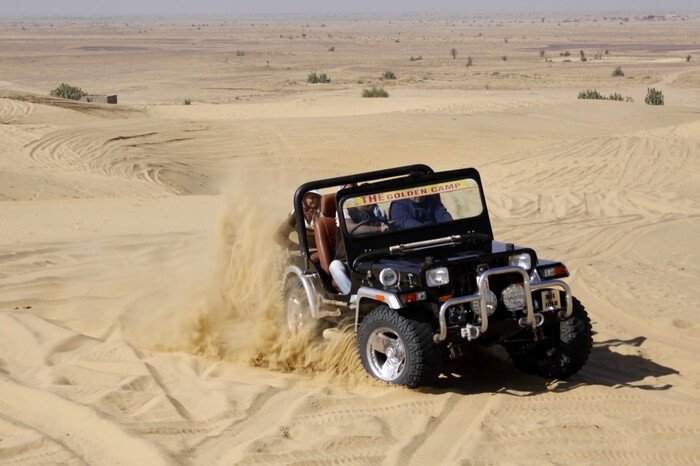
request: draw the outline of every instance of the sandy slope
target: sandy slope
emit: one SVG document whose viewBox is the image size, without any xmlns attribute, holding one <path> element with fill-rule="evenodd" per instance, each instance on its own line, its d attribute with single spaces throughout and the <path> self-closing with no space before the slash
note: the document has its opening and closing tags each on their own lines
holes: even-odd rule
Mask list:
<svg viewBox="0 0 700 466">
<path fill-rule="evenodd" d="M 59 52 L 27 63 L 16 53 L 6 51 L 7 74 L 16 81 L 1 83 L 0 114 L 0 458 L 0 463 L 434 464 L 573 463 L 602 464 L 696 464 L 700 462 L 700 362 L 700 323 L 695 302 L 700 271 L 700 133 L 698 71 L 652 45 L 663 25 L 633 25 L 644 50 L 633 49 L 622 58 L 636 71 L 622 93 L 635 94 L 636 103 L 576 101 L 580 80 L 564 69 L 555 82 L 534 82 L 517 75 L 554 74 L 547 61 L 528 68 L 524 51 L 555 43 L 552 30 L 512 22 L 505 31 L 529 36 L 512 60 L 518 71 L 498 89 L 470 89 L 443 64 L 434 71 L 441 83 L 399 82 L 388 100 L 359 99 L 350 79 L 330 89 L 281 91 L 274 69 L 246 102 L 221 102 L 207 93 L 191 106 L 163 105 L 174 93 L 163 70 L 177 66 L 185 89 L 196 79 L 203 80 L 174 36 L 196 34 L 180 24 L 158 42 L 153 69 L 123 68 L 123 83 L 147 83 L 129 95 L 136 107 L 62 106 L 27 91 L 41 88 L 46 77 L 30 79 L 30 70 L 47 65 L 69 68 Z M 548 382 L 519 374 L 501 351 L 476 351 L 433 387 L 412 391 L 374 383 L 360 368 L 351 334 L 320 341 L 288 340 L 281 328 L 275 249 L 265 240 L 290 206 L 295 185 L 311 178 L 423 161 L 440 168 L 475 166 L 481 171 L 497 238 L 532 245 L 542 256 L 564 259 L 572 271 L 571 285 L 590 313 L 596 335 L 590 362 L 569 381 Z M 358 51 L 333 63 L 357 75 L 363 43 L 397 43 L 381 22 L 328 22 L 328 29 Z M 127 47 L 119 35 L 94 36 L 90 24 L 70 23 L 53 32 L 36 32 L 23 54 L 45 50 L 48 33 L 66 51 L 90 42 Z M 251 49 L 279 47 L 284 59 L 304 70 L 312 55 L 275 40 L 295 28 L 281 21 L 267 34 L 235 24 Z M 407 51 L 444 49 L 450 26 L 438 20 L 407 26 L 414 36 L 399 43 Z M 658 77 L 671 105 L 656 108 L 639 103 L 647 74 Z M 129 52 L 111 49 L 81 58 L 105 65 L 104 77 L 94 68 L 86 79 L 105 83 L 119 65 L 102 54 Z M 665 38 L 675 52 L 698 38 L 696 28 Z M 601 37 L 564 25 L 567 46 Z M 484 58 L 503 38 L 487 29 L 480 24 L 489 41 L 473 54 Z M 198 42 L 214 55 L 228 50 L 211 36 Z M 19 26 L 4 22 L 2 34 L 14 41 L 21 34 Z M 610 25 L 608 40 L 622 49 L 624 41 Z M 260 71 L 255 65 L 236 67 L 241 76 Z M 501 69 L 497 59 L 481 75 Z"/>
</svg>

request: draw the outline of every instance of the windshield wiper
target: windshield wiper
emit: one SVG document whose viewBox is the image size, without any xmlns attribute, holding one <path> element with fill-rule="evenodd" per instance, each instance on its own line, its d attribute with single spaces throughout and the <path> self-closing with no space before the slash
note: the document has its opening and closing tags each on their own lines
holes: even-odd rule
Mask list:
<svg viewBox="0 0 700 466">
<path fill-rule="evenodd" d="M 493 240 L 490 236 L 484 233 L 470 232 L 470 233 L 459 235 L 453 235 L 445 237 L 396 245 L 388 247 L 391 254 L 399 254 L 408 251 L 413 251 L 446 245 L 454 246 L 459 244 L 468 243 L 472 243 L 489 241 Z"/>
</svg>

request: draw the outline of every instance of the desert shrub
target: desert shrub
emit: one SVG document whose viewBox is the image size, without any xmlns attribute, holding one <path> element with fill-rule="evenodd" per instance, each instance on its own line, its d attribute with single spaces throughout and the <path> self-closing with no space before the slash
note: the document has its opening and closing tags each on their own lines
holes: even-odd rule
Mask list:
<svg viewBox="0 0 700 466">
<path fill-rule="evenodd" d="M 236 52 L 236 56 L 245 56 L 245 51 L 243 50 L 237 50 Z"/>
<path fill-rule="evenodd" d="M 560 56 L 562 56 L 567 57 L 571 55 L 569 51 L 567 50 L 563 52 L 560 52 Z"/>
<path fill-rule="evenodd" d="M 310 73 L 309 73 L 307 77 L 307 82 L 315 84 L 316 83 L 330 83 L 331 81 L 330 77 L 328 77 L 326 73 L 322 73 L 318 74 L 314 71 Z"/>
<path fill-rule="evenodd" d="M 334 52 L 335 50 L 335 46 L 331 46 L 328 50 L 330 52 Z"/>
<path fill-rule="evenodd" d="M 191 103 L 191 99 L 187 98 L 185 100 L 184 98 L 183 105 L 190 105 Z"/>
<path fill-rule="evenodd" d="M 373 86 L 371 89 L 363 89 L 362 93 L 362 97 L 371 98 L 385 98 L 389 96 L 388 92 L 386 91 L 382 88 L 378 88 Z"/>
<path fill-rule="evenodd" d="M 502 55 L 504 56 L 501 56 L 501 58 L 504 62 L 507 61 L 508 57 L 506 55 Z"/>
<path fill-rule="evenodd" d="M 587 58 L 585 54 L 584 50 L 580 50 L 580 55 L 581 61 L 587 61 Z"/>
<path fill-rule="evenodd" d="M 450 53 L 453 59 L 456 59 L 457 54 L 457 50 L 456 48 L 452 48 L 450 51 Z"/>
<path fill-rule="evenodd" d="M 80 100 L 81 96 L 82 97 L 88 94 L 84 91 L 81 88 L 69 85 L 66 83 L 61 83 L 58 87 L 49 92 L 51 96 L 56 97 L 73 100 Z"/>
<path fill-rule="evenodd" d="M 386 70 L 382 75 L 382 77 L 386 80 L 396 80 L 397 78 L 394 72 L 389 70 Z"/>
<path fill-rule="evenodd" d="M 539 52 L 540 58 L 544 58 L 545 52 L 545 50 L 540 50 Z"/>
<path fill-rule="evenodd" d="M 645 103 L 651 105 L 664 105 L 664 97 L 662 91 L 654 88 L 648 88 L 647 96 L 645 98 Z"/>
<path fill-rule="evenodd" d="M 617 66 L 613 72 L 612 71 L 612 76 L 615 77 L 623 77 L 624 75 L 624 73 L 621 67 L 622 66 Z"/>
<path fill-rule="evenodd" d="M 473 61 L 472 57 L 467 57 L 466 67 L 469 67 L 473 65 Z"/>
<path fill-rule="evenodd" d="M 578 95 L 578 99 L 588 99 L 605 100 L 605 96 L 601 95 L 596 89 L 590 90 L 592 89 L 587 89 L 584 91 L 580 91 Z"/>
<path fill-rule="evenodd" d="M 613 93 L 608 96 L 603 95 L 595 89 L 587 89 L 584 91 L 580 91 L 578 95 L 578 99 L 608 100 L 624 102 L 634 102 L 633 98 L 628 96 L 624 96 L 619 93 Z"/>
<path fill-rule="evenodd" d="M 421 56 L 416 56 L 418 57 L 411 56 L 410 59 L 410 61 L 416 61 L 421 60 L 424 58 Z"/>
<path fill-rule="evenodd" d="M 690 62 L 691 58 L 691 56 L 689 53 L 686 57 L 686 62 Z"/>
</svg>

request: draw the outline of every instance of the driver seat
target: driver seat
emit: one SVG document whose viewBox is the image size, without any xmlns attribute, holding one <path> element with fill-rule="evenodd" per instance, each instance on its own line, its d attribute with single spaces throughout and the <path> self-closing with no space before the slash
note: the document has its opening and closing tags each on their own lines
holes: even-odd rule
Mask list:
<svg viewBox="0 0 700 466">
<path fill-rule="evenodd" d="M 316 219 L 314 234 L 316 243 L 319 262 L 322 269 L 328 274 L 330 274 L 329 269 L 330 263 L 335 259 L 336 245 L 336 240 L 337 228 L 334 217 L 327 217 L 321 216 Z"/>
</svg>

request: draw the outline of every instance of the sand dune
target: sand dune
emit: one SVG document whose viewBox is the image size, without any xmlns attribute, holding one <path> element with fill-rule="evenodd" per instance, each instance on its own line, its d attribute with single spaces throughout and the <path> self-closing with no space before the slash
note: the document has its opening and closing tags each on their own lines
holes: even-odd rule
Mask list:
<svg viewBox="0 0 700 466">
<path fill-rule="evenodd" d="M 695 301 L 700 270 L 700 118 L 699 68 L 682 58 L 696 49 L 698 20 L 562 23 L 523 17 L 492 26 L 488 17 L 456 24 L 440 18 L 407 18 L 394 21 L 339 19 L 306 27 L 294 20 L 276 19 L 264 27 L 235 22 L 195 29 L 189 24 L 140 21 L 104 26 L 88 21 L 23 22 L 0 21 L 0 36 L 16 46 L 2 51 L 4 80 L 0 84 L 0 456 L 0 463 L 371 464 L 700 464 L 700 362 L 700 322 Z M 287 337 L 282 324 L 276 250 L 266 239 L 291 207 L 291 195 L 297 184 L 310 179 L 410 163 L 428 163 L 439 169 L 475 166 L 482 176 L 496 237 L 534 247 L 542 257 L 563 259 L 572 271 L 571 284 L 593 319 L 594 347 L 585 369 L 567 381 L 548 381 L 520 374 L 501 350 L 474 350 L 432 386 L 413 391 L 379 384 L 363 372 L 349 331 L 321 340 Z M 44 96 L 60 80 L 121 93 L 119 106 L 66 102 Z M 594 47 L 610 47 L 614 57 L 565 64 L 559 51 Z M 594 87 L 635 97 L 635 103 L 576 100 L 579 89 Z M 659 86 L 668 98 L 664 108 L 643 105 L 645 91 Z M 358 94 L 366 85 L 386 85 L 390 99 L 361 99 Z M 332 85 L 306 85 L 303 78 L 313 69 L 330 71 Z M 447 54 L 455 40 L 463 62 L 471 54 L 476 65 L 468 68 Z M 389 66 L 400 76 L 395 84 L 377 78 Z M 78 75 L 71 61 L 76 54 L 89 65 Z M 609 74 L 620 63 L 628 76 L 618 81 Z M 542 49 L 557 62 L 537 58 Z"/>
</svg>

